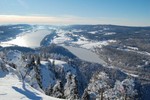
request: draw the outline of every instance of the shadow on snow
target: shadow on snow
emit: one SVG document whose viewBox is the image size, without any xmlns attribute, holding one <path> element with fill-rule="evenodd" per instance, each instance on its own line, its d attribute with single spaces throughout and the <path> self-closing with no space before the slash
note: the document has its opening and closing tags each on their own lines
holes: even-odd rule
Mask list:
<svg viewBox="0 0 150 100">
<path fill-rule="evenodd" d="M 24 95 L 29 99 L 34 100 L 42 100 L 42 98 L 41 97 L 36 95 L 36 93 L 30 91 L 25 87 L 25 83 L 23 81 L 23 89 L 17 88 L 19 87 L 12 86 L 13 89 L 18 92 Z"/>
</svg>

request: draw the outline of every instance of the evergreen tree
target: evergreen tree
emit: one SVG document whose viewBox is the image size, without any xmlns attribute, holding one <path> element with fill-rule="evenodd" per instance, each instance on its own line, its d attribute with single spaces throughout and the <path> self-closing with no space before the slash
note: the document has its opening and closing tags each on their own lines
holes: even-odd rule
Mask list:
<svg viewBox="0 0 150 100">
<path fill-rule="evenodd" d="M 8 70 L 7 69 L 4 63 L 0 57 L 0 68 L 4 71 Z"/>
<path fill-rule="evenodd" d="M 48 85 L 50 86 L 45 90 L 46 95 L 47 95 L 51 96 L 53 91 L 52 85 Z"/>
<path fill-rule="evenodd" d="M 100 100 L 104 100 L 104 96 L 103 95 L 105 90 L 109 88 L 108 81 L 109 78 L 108 78 L 107 74 L 103 72 L 99 72 L 99 73 L 94 74 L 91 80 L 90 79 L 90 84 L 88 86 L 88 90 L 90 90 L 90 95 L 91 93 L 90 98 L 93 99 L 99 98 Z"/>
<path fill-rule="evenodd" d="M 114 100 L 134 100 L 135 99 L 135 95 L 137 95 L 136 90 L 134 88 L 134 81 L 131 79 L 126 79 L 122 81 L 123 82 L 117 81 L 115 83 L 114 88 L 110 89 L 108 89 L 108 90 L 104 92 L 104 97 L 105 99 Z"/>
<path fill-rule="evenodd" d="M 36 63 L 37 65 L 41 65 L 40 58 L 38 55 Z"/>
<path fill-rule="evenodd" d="M 50 60 L 48 60 L 48 69 L 51 71 L 55 71 L 52 69 L 52 65 Z"/>
<path fill-rule="evenodd" d="M 55 65 L 55 60 L 53 59 L 52 64 L 53 68 Z"/>
<path fill-rule="evenodd" d="M 115 83 L 114 88 L 106 90 L 104 93 L 104 98 L 107 100 L 107 99 L 110 100 L 123 100 L 123 95 L 125 91 L 124 92 L 124 87 L 123 87 L 121 82 L 117 80 Z"/>
<path fill-rule="evenodd" d="M 82 96 L 82 100 L 90 100 L 89 94 L 88 93 L 88 89 L 85 89 L 83 95 Z"/>
<path fill-rule="evenodd" d="M 42 77 L 40 71 L 40 65 L 36 65 L 35 64 L 34 69 L 36 73 L 35 74 L 37 82 L 38 83 L 40 88 L 42 89 Z"/>
<path fill-rule="evenodd" d="M 78 82 L 75 75 L 72 75 L 71 79 L 72 77 L 71 90 L 71 100 L 78 99 L 79 98 L 78 93 Z"/>
<path fill-rule="evenodd" d="M 78 83 L 75 75 L 73 75 L 69 72 L 70 73 L 67 73 L 66 77 L 67 81 L 64 88 L 64 94 L 65 98 L 70 100 L 79 99 L 78 92 L 78 84 L 76 83 Z"/>
<path fill-rule="evenodd" d="M 33 55 L 32 54 L 31 61 L 31 65 L 35 65 L 35 59 Z"/>
<path fill-rule="evenodd" d="M 53 96 L 57 98 L 63 98 L 64 97 L 63 90 L 63 86 L 61 81 L 56 81 L 58 82 L 54 85 L 52 95 Z"/>
<path fill-rule="evenodd" d="M 71 93 L 70 94 L 71 81 L 71 73 L 69 71 L 66 76 L 66 79 L 67 81 L 64 88 L 64 96 L 67 98 L 69 98 Z"/>
<path fill-rule="evenodd" d="M 122 81 L 122 84 L 124 88 L 125 93 L 124 96 L 124 100 L 134 100 L 135 95 L 137 95 L 137 93 L 135 89 L 134 88 L 134 84 L 135 86 L 134 81 L 133 79 L 126 79 Z"/>
</svg>

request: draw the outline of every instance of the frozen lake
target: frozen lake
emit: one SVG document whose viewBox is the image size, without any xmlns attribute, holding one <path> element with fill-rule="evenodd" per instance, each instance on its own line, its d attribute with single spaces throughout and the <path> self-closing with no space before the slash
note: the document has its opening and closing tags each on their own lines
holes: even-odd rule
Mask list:
<svg viewBox="0 0 150 100">
<path fill-rule="evenodd" d="M 35 47 L 39 47 L 40 45 L 40 43 L 45 36 L 51 33 L 51 31 L 49 30 L 39 30 L 34 32 L 24 33 L 24 34 L 19 36 L 12 40 L 5 42 L 0 43 L 2 44 L 2 46 L 6 44 L 6 45 L 10 45 L 8 44 L 12 45 L 16 45 L 21 46 L 34 48 Z"/>
<path fill-rule="evenodd" d="M 104 65 L 106 64 L 103 60 L 99 58 L 99 56 L 95 53 L 89 50 L 81 48 L 68 46 L 62 46 L 65 47 L 67 49 L 79 58 L 86 61 L 91 62 L 98 63 Z"/>
</svg>

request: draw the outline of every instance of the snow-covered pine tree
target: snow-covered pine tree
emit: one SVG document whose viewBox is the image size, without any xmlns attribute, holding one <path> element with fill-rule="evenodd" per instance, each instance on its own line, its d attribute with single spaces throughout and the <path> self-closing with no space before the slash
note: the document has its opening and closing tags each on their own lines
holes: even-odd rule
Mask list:
<svg viewBox="0 0 150 100">
<path fill-rule="evenodd" d="M 40 71 L 41 73 L 40 69 L 40 65 L 36 65 L 34 66 L 35 74 L 35 75 L 37 82 L 38 83 L 40 88 L 42 89 L 42 77 Z"/>
<path fill-rule="evenodd" d="M 1 70 L 6 71 L 7 69 L 4 63 L 0 57 L 0 69 L 3 69 Z"/>
<path fill-rule="evenodd" d="M 110 89 L 108 89 L 108 90 L 104 92 L 104 97 L 106 100 L 110 99 L 108 100 L 135 100 L 135 95 L 137 95 L 137 93 L 135 89 L 134 88 L 134 83 L 133 79 L 125 79 L 121 82 L 117 80 L 115 83 L 114 88 Z"/>
<path fill-rule="evenodd" d="M 104 100 L 103 94 L 105 90 L 109 88 L 108 81 L 109 78 L 108 78 L 107 74 L 103 72 L 99 72 L 99 73 L 94 74 L 91 80 L 90 81 L 89 86 L 88 84 L 88 89 L 90 92 L 89 91 L 90 97 L 91 99 L 95 99 Z"/>
<path fill-rule="evenodd" d="M 134 80 L 132 79 L 126 79 L 122 81 L 122 84 L 124 88 L 125 93 L 124 96 L 124 100 L 134 100 L 135 96 L 136 94 L 137 96 L 137 92 L 134 88 L 135 84 L 134 85 Z"/>
<path fill-rule="evenodd" d="M 71 93 L 70 94 L 71 81 L 71 73 L 69 71 L 66 76 L 66 79 L 67 81 L 64 87 L 64 94 L 65 98 L 69 98 Z"/>
<path fill-rule="evenodd" d="M 52 70 L 52 65 L 50 60 L 48 60 L 48 69 L 51 70 Z"/>
<path fill-rule="evenodd" d="M 52 67 L 55 67 L 55 60 L 53 59 L 52 63 Z"/>
<path fill-rule="evenodd" d="M 114 88 L 109 89 L 104 92 L 104 98 L 107 100 L 123 100 L 123 95 L 125 91 L 124 92 L 124 88 L 121 82 L 117 80 L 115 83 Z"/>
<path fill-rule="evenodd" d="M 71 93 L 70 100 L 79 99 L 78 92 L 78 82 L 75 75 L 72 75 L 71 77 L 72 81 L 70 89 Z"/>
<path fill-rule="evenodd" d="M 36 62 L 37 65 L 41 65 L 40 58 L 38 55 Z"/>
<path fill-rule="evenodd" d="M 33 55 L 31 57 L 31 65 L 35 65 L 35 59 Z"/>
<path fill-rule="evenodd" d="M 83 95 L 82 96 L 82 100 L 90 100 L 89 94 L 88 93 L 88 89 L 85 89 Z"/>
<path fill-rule="evenodd" d="M 66 79 L 67 81 L 64 88 L 64 95 L 66 99 L 72 100 L 79 99 L 78 92 L 78 84 L 76 83 L 78 83 L 75 75 L 72 75 L 69 71 L 66 76 Z"/>
<path fill-rule="evenodd" d="M 61 81 L 59 79 L 55 85 L 54 84 L 52 95 L 53 96 L 57 98 L 63 98 L 64 97 L 63 90 L 63 86 Z"/>
<path fill-rule="evenodd" d="M 51 96 L 53 91 L 52 85 L 48 85 L 50 86 L 45 90 L 45 94 Z"/>
</svg>

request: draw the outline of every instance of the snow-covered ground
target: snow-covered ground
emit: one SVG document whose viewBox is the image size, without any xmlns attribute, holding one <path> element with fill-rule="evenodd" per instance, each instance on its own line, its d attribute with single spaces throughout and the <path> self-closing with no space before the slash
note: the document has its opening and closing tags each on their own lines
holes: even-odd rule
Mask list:
<svg viewBox="0 0 150 100">
<path fill-rule="evenodd" d="M 88 32 L 88 33 L 95 34 L 99 31 L 90 31 L 92 32 Z"/>
<path fill-rule="evenodd" d="M 66 73 L 69 72 L 71 72 L 71 73 L 76 75 L 76 69 L 68 65 L 68 63 L 60 60 L 54 60 L 55 62 L 55 66 L 57 70 L 62 70 Z M 53 62 L 53 59 L 48 59 L 52 62 Z"/>
<path fill-rule="evenodd" d="M 128 53 L 128 51 L 132 52 L 136 52 L 136 53 L 148 56 L 150 56 L 150 53 L 145 51 L 138 51 L 140 50 L 136 47 L 134 47 L 126 46 L 128 47 L 123 49 L 121 48 L 116 48 L 119 50 L 123 51 L 127 51 Z"/>
<path fill-rule="evenodd" d="M 51 42 L 51 43 L 60 44 L 65 44 L 70 46 L 83 48 L 91 50 L 93 50 L 93 48 L 97 46 L 100 47 L 108 45 L 111 43 L 117 42 L 115 41 L 117 40 L 112 40 L 98 41 L 90 40 L 84 37 L 85 36 L 80 36 L 73 33 L 74 31 L 75 30 L 69 31 L 67 31 L 59 29 L 60 30 L 55 31 L 57 32 L 57 36 L 55 36 Z M 91 31 L 93 32 L 87 32 L 91 34 L 95 34 L 98 32 L 96 31 Z M 76 38 L 76 40 L 73 39 Z M 79 32 L 81 31 L 80 29 Z"/>
<path fill-rule="evenodd" d="M 1 75 L 6 73 L 3 73 L 1 70 L 0 73 L 0 99 L 3 100 L 59 100 L 59 99 L 48 96 L 47 96 L 44 94 L 40 92 L 33 88 L 27 83 L 20 81 L 18 77 L 12 73 L 7 74 L 4 77 Z"/>
<path fill-rule="evenodd" d="M 9 63 L 7 64 L 12 63 L 17 65 L 16 69 L 9 66 L 10 65 L 5 64 L 8 71 L 9 72 L 6 72 L 2 71 L 1 66 L 0 69 L 0 100 L 21 100 L 19 99 L 26 100 L 60 100 L 49 96 L 46 96 L 43 91 L 43 90 L 40 89 L 36 82 L 35 77 L 34 70 L 31 70 L 27 75 L 26 72 L 26 68 L 25 66 L 27 63 L 23 61 L 21 56 L 21 52 L 14 50 L 7 52 L 5 60 L 0 59 L 0 65 L 5 62 Z M 42 83 L 43 89 L 45 89 L 49 87 L 49 85 L 54 85 L 56 82 L 56 78 L 53 72 L 49 70 L 49 61 L 41 61 L 41 67 Z M 69 66 L 66 62 L 59 60 L 55 60 L 55 69 L 58 70 L 63 70 L 67 73 L 69 71 L 70 71 L 75 74 L 76 72 L 76 70 L 74 68 Z M 52 59 L 48 59 L 52 62 L 54 60 Z"/>
<path fill-rule="evenodd" d="M 51 72 L 48 68 L 48 62 L 46 61 L 41 61 L 41 71 L 42 79 L 42 83 L 43 89 L 44 89 L 48 88 L 50 84 L 55 84 L 56 81 L 54 73 Z"/>
<path fill-rule="evenodd" d="M 98 47 L 101 48 L 103 46 L 109 45 L 109 43 L 117 42 L 114 40 L 100 41 L 91 41 L 80 39 L 76 42 L 73 42 L 74 45 L 78 45 L 79 47 L 91 50 L 93 50 L 94 47 Z"/>
</svg>

